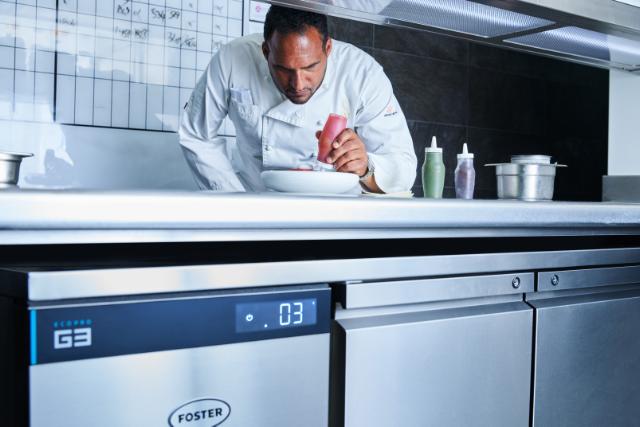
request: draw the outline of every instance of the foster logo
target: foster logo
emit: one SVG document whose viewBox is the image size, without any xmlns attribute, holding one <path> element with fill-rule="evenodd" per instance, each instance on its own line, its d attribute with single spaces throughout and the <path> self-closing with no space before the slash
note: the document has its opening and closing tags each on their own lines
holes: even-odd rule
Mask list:
<svg viewBox="0 0 640 427">
<path fill-rule="evenodd" d="M 228 419 L 231 411 L 230 405 L 224 401 L 218 399 L 208 398 L 204 398 L 189 402 L 179 407 L 172 412 L 169 417 L 169 425 L 172 427 L 213 427 L 218 426 Z"/>
</svg>

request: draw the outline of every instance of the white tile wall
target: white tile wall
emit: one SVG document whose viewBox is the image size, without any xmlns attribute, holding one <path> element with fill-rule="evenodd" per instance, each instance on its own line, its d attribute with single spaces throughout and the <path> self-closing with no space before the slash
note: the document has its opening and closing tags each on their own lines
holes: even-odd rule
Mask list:
<svg viewBox="0 0 640 427">
<path fill-rule="evenodd" d="M 33 98 L 36 82 L 52 81 L 68 90 L 64 94 L 56 89 L 49 110 L 58 123 L 172 131 L 176 131 L 182 106 L 183 93 L 191 90 L 219 47 L 233 38 L 243 35 L 243 0 L 64 0 L 28 0 L 14 1 L 0 0 L 0 69 L 13 70 L 11 83 L 2 85 L 13 93 L 3 96 L 3 118 L 39 120 L 46 114 L 34 114 L 33 105 L 28 106 L 28 100 Z M 231 126 L 223 126 L 222 133 L 231 130 Z M 126 92 L 126 98 L 113 96 Z M 148 97 L 161 102 L 151 104 Z M 173 88 L 166 91 L 155 86 Z M 123 109 L 125 101 L 129 104 Z"/>
<path fill-rule="evenodd" d="M 136 188 L 153 186 L 178 188 L 194 188 L 193 181 L 180 152 L 175 135 L 181 113 L 197 80 L 221 45 L 245 33 L 252 33 L 260 23 L 247 23 L 247 6 L 240 0 L 21 0 L 15 1 L 0 0 L 0 129 L 3 133 L 0 149 L 20 149 L 36 153 L 36 159 L 23 170 L 22 186 L 68 186 L 114 188 Z M 43 154 L 53 147 L 56 159 L 61 159 L 75 172 L 64 179 L 47 175 Z M 128 155 L 136 147 L 145 147 L 146 164 L 162 164 L 162 168 L 145 169 Z M 219 130 L 221 134 L 234 135 L 235 129 L 227 117 Z M 163 170 L 162 176 L 153 177 L 154 170 Z M 122 164 L 127 164 L 127 170 L 115 170 Z M 166 177 L 167 169 L 176 176 Z"/>
</svg>

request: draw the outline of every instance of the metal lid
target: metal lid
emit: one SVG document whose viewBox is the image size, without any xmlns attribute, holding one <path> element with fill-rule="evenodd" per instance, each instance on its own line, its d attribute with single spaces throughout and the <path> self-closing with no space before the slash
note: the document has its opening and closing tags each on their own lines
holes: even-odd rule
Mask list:
<svg viewBox="0 0 640 427">
<path fill-rule="evenodd" d="M 22 153 L 14 152 L 0 151 L 0 160 L 7 160 L 12 161 L 19 160 L 26 157 L 31 157 L 34 155 L 31 153 Z"/>
<path fill-rule="evenodd" d="M 543 155 L 511 155 L 511 163 L 520 164 L 551 164 L 551 156 Z"/>
</svg>

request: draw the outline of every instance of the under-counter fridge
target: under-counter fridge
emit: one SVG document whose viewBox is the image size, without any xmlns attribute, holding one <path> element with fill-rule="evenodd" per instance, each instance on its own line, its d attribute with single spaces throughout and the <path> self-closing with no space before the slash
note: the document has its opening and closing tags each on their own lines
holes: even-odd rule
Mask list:
<svg viewBox="0 0 640 427">
<path fill-rule="evenodd" d="M 193 267 L 42 271 L 34 270 L 0 272 L 1 356 L 3 414 L 8 425 L 37 427 L 178 426 L 268 427 L 327 426 L 328 420 L 330 289 L 326 284 L 248 288 L 216 289 L 217 275 L 215 268 Z"/>
</svg>

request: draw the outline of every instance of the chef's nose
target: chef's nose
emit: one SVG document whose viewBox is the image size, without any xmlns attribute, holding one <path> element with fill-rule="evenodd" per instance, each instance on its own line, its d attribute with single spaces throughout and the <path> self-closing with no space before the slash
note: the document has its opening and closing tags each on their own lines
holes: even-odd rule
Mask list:
<svg viewBox="0 0 640 427">
<path fill-rule="evenodd" d="M 294 90 L 299 91 L 303 90 L 304 89 L 304 85 L 302 77 L 301 71 L 295 71 L 294 73 L 293 71 L 290 81 L 290 85 Z"/>
</svg>

